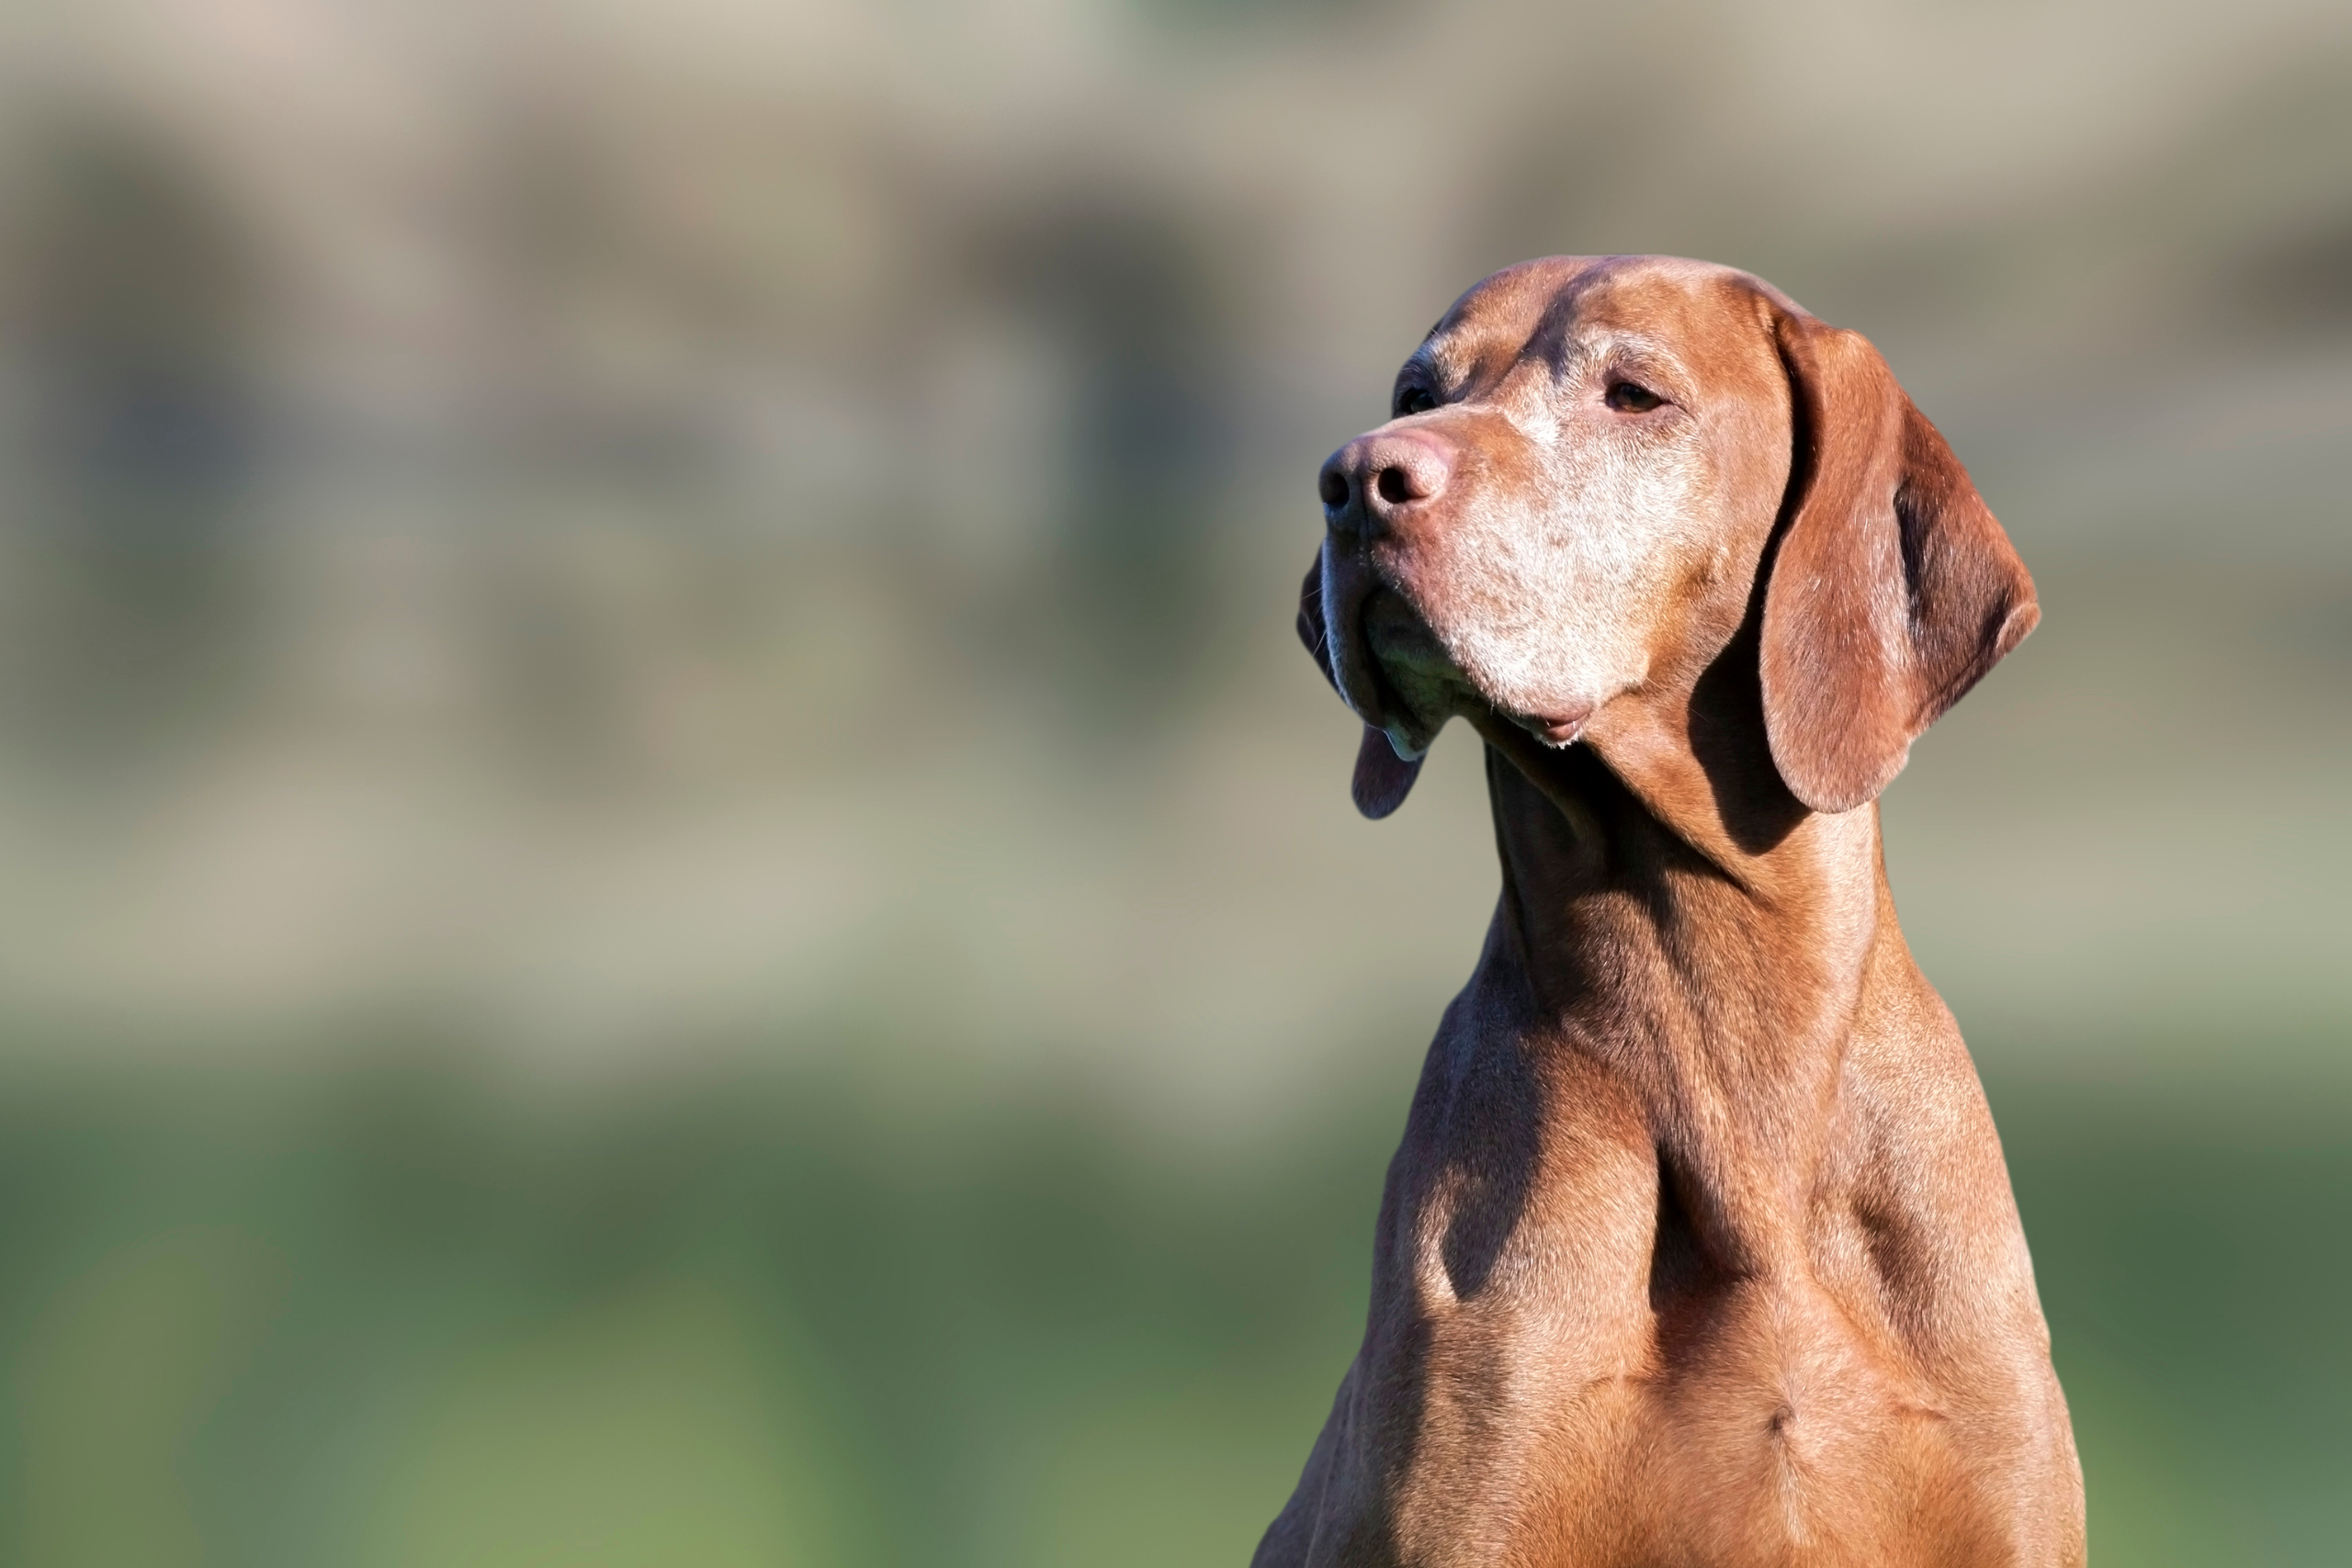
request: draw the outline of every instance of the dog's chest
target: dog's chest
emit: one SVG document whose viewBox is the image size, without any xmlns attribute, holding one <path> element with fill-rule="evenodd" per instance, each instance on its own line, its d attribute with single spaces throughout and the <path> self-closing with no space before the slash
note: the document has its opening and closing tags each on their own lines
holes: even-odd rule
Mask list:
<svg viewBox="0 0 2352 1568">
<path fill-rule="evenodd" d="M 1966 1471 L 1959 1453 L 1984 1438 L 1960 1430 L 1871 1320 L 1877 1275 L 1822 1273 L 1804 1244 L 1759 1273 L 1729 1273 L 1690 1238 L 1652 1133 L 1622 1084 L 1590 1063 L 1523 1069 L 1487 1055 L 1425 1085 L 1395 1175 L 1360 1385 L 1368 1401 L 1362 1473 L 1385 1475 L 1379 1504 L 1399 1562 L 1511 1564 L 1905 1562 L 1920 1539 L 1971 1540 L 1988 1527 L 1968 1487 L 1942 1498 L 1953 1512 L 1926 1539 L 1917 1530 L 1923 1485 Z"/>
</svg>

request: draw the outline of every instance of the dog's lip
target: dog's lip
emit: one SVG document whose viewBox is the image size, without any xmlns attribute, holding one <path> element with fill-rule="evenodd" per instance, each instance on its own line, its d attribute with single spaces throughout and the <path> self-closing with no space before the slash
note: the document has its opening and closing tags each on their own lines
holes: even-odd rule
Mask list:
<svg viewBox="0 0 2352 1568">
<path fill-rule="evenodd" d="M 1367 723 L 1390 734 L 1393 739 L 1397 736 L 1403 705 L 1360 618 L 1357 626 L 1353 629 L 1354 646 L 1359 653 L 1363 682 L 1369 688 L 1361 716 Z"/>
<path fill-rule="evenodd" d="M 1592 716 L 1593 708 L 1588 705 L 1555 715 L 1530 715 L 1517 718 L 1516 722 L 1551 746 L 1563 749 L 1580 739 Z"/>
<path fill-rule="evenodd" d="M 1333 620 L 1329 626 L 1334 682 L 1344 700 L 1367 725 L 1386 729 L 1395 694 L 1388 691 L 1363 626 L 1363 601 L 1359 597 L 1351 614 Z"/>
</svg>

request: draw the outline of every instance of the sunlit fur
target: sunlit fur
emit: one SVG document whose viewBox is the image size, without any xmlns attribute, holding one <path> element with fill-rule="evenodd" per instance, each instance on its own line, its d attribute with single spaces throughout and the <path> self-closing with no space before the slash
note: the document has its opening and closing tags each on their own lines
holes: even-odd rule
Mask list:
<svg viewBox="0 0 2352 1568">
<path fill-rule="evenodd" d="M 1257 1568 L 2080 1568 L 2085 1550 L 2080 1472 L 1997 1138 L 1958 1029 L 1905 946 L 1882 865 L 1875 796 L 1920 729 L 2013 646 L 2036 615 L 2030 580 L 1948 449 L 1861 339 L 1826 326 L 1746 274 L 1659 258 L 1556 258 L 1500 273 L 1459 301 L 1407 367 L 1440 401 L 1344 447 L 1325 478 L 1330 530 L 1302 598 L 1301 634 L 1358 713 L 1411 752 L 1461 715 L 1483 740 L 1503 887 L 1476 972 L 1439 1024 L 1382 1198 L 1366 1331 L 1293 1496 L 1259 1547 Z M 1359 755 L 1357 801 L 1373 816 L 1395 807 L 1413 776 L 1375 741 Z M 1645 414 L 1606 406 L 1613 373 L 1668 400 Z M 1397 497 L 1367 502 L 1383 464 L 1418 468 Z"/>
<path fill-rule="evenodd" d="M 1693 393 L 1699 378 L 1667 339 L 1614 326 L 1596 312 L 1555 311 L 1536 323 L 1523 355 L 1498 365 L 1476 353 L 1493 310 L 1497 283 L 1489 282 L 1457 304 L 1406 367 L 1438 390 L 1443 406 L 1391 423 L 1459 434 L 1464 457 L 1442 527 L 1373 544 L 1374 570 L 1420 613 L 1465 683 L 1436 691 L 1408 671 L 1391 682 L 1402 695 L 1430 698 L 1384 720 L 1416 752 L 1470 696 L 1514 717 L 1592 710 L 1645 679 L 1656 627 L 1685 584 L 1724 570 L 1724 501 L 1713 449 L 1723 436 Z M 1632 416 L 1606 405 L 1608 384 L 1626 377 L 1679 401 Z M 1606 271 L 1580 280 L 1582 295 L 1606 294 Z M 1552 263 L 1513 270 L 1540 282 Z M 1713 269 L 1691 267 L 1690 283 L 1703 289 Z"/>
</svg>

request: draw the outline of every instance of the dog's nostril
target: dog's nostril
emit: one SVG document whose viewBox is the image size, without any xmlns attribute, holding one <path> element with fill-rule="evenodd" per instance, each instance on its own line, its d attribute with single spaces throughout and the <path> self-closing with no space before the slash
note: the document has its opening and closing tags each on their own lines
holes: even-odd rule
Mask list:
<svg viewBox="0 0 2352 1568">
<path fill-rule="evenodd" d="M 1318 479 L 1318 493 L 1324 504 L 1330 508 L 1342 507 L 1348 500 L 1349 487 L 1345 477 L 1335 468 L 1326 468 Z"/>
<path fill-rule="evenodd" d="M 1408 476 L 1401 467 L 1391 467 L 1381 469 L 1376 479 L 1377 490 L 1383 500 L 1392 504 L 1401 504 L 1415 498 L 1415 489 Z"/>
</svg>

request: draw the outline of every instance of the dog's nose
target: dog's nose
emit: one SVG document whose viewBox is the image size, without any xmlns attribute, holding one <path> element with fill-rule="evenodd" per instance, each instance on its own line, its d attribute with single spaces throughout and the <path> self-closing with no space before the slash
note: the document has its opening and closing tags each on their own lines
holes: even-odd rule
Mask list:
<svg viewBox="0 0 2352 1568">
<path fill-rule="evenodd" d="M 1424 432 L 1391 431 L 1360 436 L 1339 450 L 1324 464 L 1317 483 L 1329 527 L 1345 531 L 1378 532 L 1401 513 L 1442 495 L 1451 476 L 1454 456 L 1440 438 Z"/>
</svg>

